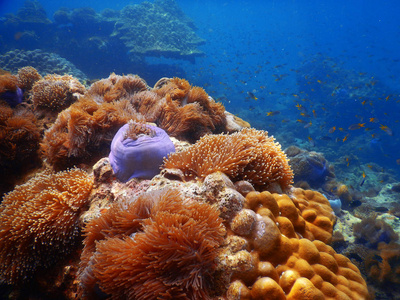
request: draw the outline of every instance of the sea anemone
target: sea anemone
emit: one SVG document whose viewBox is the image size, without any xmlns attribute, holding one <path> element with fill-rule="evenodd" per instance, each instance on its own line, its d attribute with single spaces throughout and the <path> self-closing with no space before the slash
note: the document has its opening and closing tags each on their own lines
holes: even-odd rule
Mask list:
<svg viewBox="0 0 400 300">
<path fill-rule="evenodd" d="M 207 204 L 184 198 L 177 189 L 164 189 L 143 194 L 134 200 L 124 201 L 113 204 L 109 210 L 99 218 L 88 223 L 85 231 L 87 236 L 84 241 L 85 246 L 82 256 L 82 264 L 80 272 L 80 279 L 82 283 L 82 293 L 84 297 L 89 297 L 96 284 L 113 299 L 209 299 L 212 291 L 212 278 L 214 267 L 214 261 L 218 253 L 218 249 L 223 241 L 225 230 L 219 215 L 219 210 Z"/>
<path fill-rule="evenodd" d="M 190 142 L 196 142 L 202 135 L 213 133 L 220 133 L 226 130 L 226 126 L 225 107 L 220 103 L 216 103 L 201 87 L 192 87 L 187 80 L 178 78 L 163 79 L 157 83 L 153 91 L 165 99 L 160 117 L 157 124 L 171 135 L 175 137 L 187 140 Z"/>
<path fill-rule="evenodd" d="M 6 102 L 12 107 L 14 107 L 22 102 L 23 98 L 23 92 L 21 89 L 18 85 L 18 79 L 16 76 L 9 74 L 3 74 L 5 75 L 0 75 L 0 100 L 4 100 Z"/>
<path fill-rule="evenodd" d="M 286 188 L 292 183 L 293 173 L 288 163 L 286 156 L 280 147 L 279 143 L 275 142 L 273 137 L 268 137 L 267 132 L 254 129 L 244 129 L 239 132 L 229 135 L 224 134 L 216 135 L 206 135 L 193 145 L 181 152 L 170 154 L 164 162 L 163 168 L 170 169 L 180 169 L 184 175 L 184 180 L 203 179 L 210 174 L 219 171 L 223 172 L 235 181 L 243 180 L 247 180 L 257 187 L 261 187 L 265 188 L 275 183 L 279 184 L 282 189 Z"/>
<path fill-rule="evenodd" d="M 33 276 L 38 269 L 46 268 L 52 265 L 64 255 L 72 251 L 79 233 L 79 216 L 86 204 L 92 187 L 92 179 L 83 171 L 79 169 L 70 169 L 72 170 L 56 173 L 46 171 L 38 174 L 26 183 L 16 187 L 13 191 L 6 195 L 0 206 L 0 280 L 10 284 L 15 284 L 27 280 Z"/>
<path fill-rule="evenodd" d="M 87 93 L 92 96 L 98 103 L 105 102 L 110 102 L 119 100 L 124 99 L 128 99 L 136 93 L 147 90 L 147 84 L 143 79 L 136 75 L 130 75 L 122 76 L 112 73 L 108 78 L 99 80 L 92 84 Z"/>
<path fill-rule="evenodd" d="M 19 68 L 17 78 L 18 76 L 18 84 L 25 92 L 30 91 L 35 83 L 41 79 L 42 79 L 42 77 L 35 68 L 34 68 L 30 66 Z"/>
<path fill-rule="evenodd" d="M 175 151 L 174 145 L 165 131 L 155 126 L 132 122 L 120 128 L 114 138 L 111 144 L 111 151 L 109 157 L 111 165 L 117 178 L 121 181 L 125 182 L 133 178 L 139 178 L 150 179 L 160 172 L 160 167 L 164 158 L 170 153 Z"/>
<path fill-rule="evenodd" d="M 89 165 L 102 157 L 108 155 L 111 142 L 113 137 L 120 127 L 127 123 L 130 119 L 137 120 L 142 120 L 134 111 L 128 100 L 117 101 L 110 103 L 103 103 L 99 104 L 90 97 L 85 96 L 58 115 L 57 119 L 53 125 L 46 132 L 40 149 L 50 165 L 57 170 L 62 170 L 83 163 Z"/>
<path fill-rule="evenodd" d="M 79 95 L 83 95 L 86 89 L 79 81 L 70 75 L 46 75 L 45 77 L 34 84 L 31 91 L 31 96 L 33 104 L 37 108 L 58 112 L 68 107 L 78 99 Z"/>
</svg>

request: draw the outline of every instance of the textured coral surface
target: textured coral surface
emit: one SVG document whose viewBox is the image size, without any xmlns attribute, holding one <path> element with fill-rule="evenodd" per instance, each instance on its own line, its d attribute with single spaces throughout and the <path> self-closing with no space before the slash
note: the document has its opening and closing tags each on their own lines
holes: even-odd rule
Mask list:
<svg viewBox="0 0 400 300">
<path fill-rule="evenodd" d="M 351 263 L 349 259 L 335 252 L 332 247 L 326 244 L 331 238 L 333 222 L 332 211 L 326 198 L 317 192 L 295 189 L 290 196 L 266 193 L 250 192 L 246 198 L 245 208 L 238 213 L 229 225 L 234 234 L 228 236 L 226 242 L 227 246 L 221 253 L 219 266 L 223 268 L 225 272 L 231 271 L 230 283 L 227 293 L 228 299 L 368 299 L 368 291 L 365 282 L 356 266 Z M 318 218 L 309 218 L 308 215 L 318 215 Z M 309 221 L 304 219 L 305 214 Z"/>
</svg>

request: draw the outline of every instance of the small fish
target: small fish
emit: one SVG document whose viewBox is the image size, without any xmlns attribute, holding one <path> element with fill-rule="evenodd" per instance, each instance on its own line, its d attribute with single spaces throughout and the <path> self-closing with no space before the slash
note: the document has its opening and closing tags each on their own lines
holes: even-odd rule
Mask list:
<svg viewBox="0 0 400 300">
<path fill-rule="evenodd" d="M 347 162 L 346 166 L 348 167 L 350 162 L 348 157 L 346 157 L 346 164 Z"/>
<path fill-rule="evenodd" d="M 380 127 L 380 129 L 387 133 L 389 136 L 392 136 L 393 134 L 392 130 L 387 126 L 381 124 Z"/>
<path fill-rule="evenodd" d="M 342 142 L 345 142 L 348 138 L 349 135 L 347 135 L 343 138 Z"/>
<path fill-rule="evenodd" d="M 295 120 L 299 123 L 307 123 L 303 120 L 299 119 Z"/>
<path fill-rule="evenodd" d="M 311 146 L 314 147 L 315 145 L 315 143 L 311 136 L 308 136 L 308 140 Z"/>
<path fill-rule="evenodd" d="M 258 99 L 253 93 L 248 91 L 247 93 L 250 98 L 254 100 L 258 100 Z"/>
<path fill-rule="evenodd" d="M 306 129 L 312 126 L 312 122 L 310 122 L 305 125 L 304 126 L 305 130 Z"/>
<path fill-rule="evenodd" d="M 380 121 L 376 118 L 372 117 L 370 119 L 369 117 L 369 122 L 374 123 L 376 123 Z"/>
<path fill-rule="evenodd" d="M 312 111 L 314 118 L 316 117 L 316 113 L 314 108 Z"/>
<path fill-rule="evenodd" d="M 363 178 L 360 184 L 361 187 L 364 183 L 366 178 L 366 175 L 364 171 L 363 170 L 362 177 Z"/>
<path fill-rule="evenodd" d="M 348 130 L 355 130 L 360 128 L 365 127 L 365 123 L 356 123 L 358 124 L 353 124 L 348 127 Z"/>
<path fill-rule="evenodd" d="M 334 126 L 329 129 L 329 133 L 333 133 L 336 129 L 336 126 Z"/>
<path fill-rule="evenodd" d="M 280 111 L 269 111 L 268 113 L 267 111 L 267 116 L 274 116 L 280 114 Z"/>
</svg>

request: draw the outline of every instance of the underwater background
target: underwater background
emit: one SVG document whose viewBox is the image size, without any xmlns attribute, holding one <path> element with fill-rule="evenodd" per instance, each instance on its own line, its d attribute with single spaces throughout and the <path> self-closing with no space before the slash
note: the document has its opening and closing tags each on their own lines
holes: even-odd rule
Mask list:
<svg viewBox="0 0 400 300">
<path fill-rule="evenodd" d="M 202 87 L 214 100 L 223 104 L 226 110 L 246 121 L 254 128 L 267 131 L 276 138 L 292 161 L 296 186 L 318 190 L 332 201 L 340 199 L 342 208 L 356 215 L 354 209 L 368 203 L 368 209 L 358 210 L 358 217 L 372 224 L 367 215 L 372 211 L 390 215 L 393 219 L 379 225 L 370 225 L 376 229 L 375 241 L 362 243 L 366 247 L 376 250 L 380 241 L 389 243 L 398 239 L 392 230 L 399 232 L 400 198 L 400 36 L 399 2 L 392 0 L 378 2 L 370 0 L 340 1 L 210 1 L 83 1 L 41 1 L 2 0 L 0 4 L 0 68 L 13 73 L 41 56 L 50 57 L 50 61 L 65 61 L 63 72 L 71 74 L 87 86 L 94 82 L 111 74 L 137 74 L 152 87 L 161 77 L 178 77 L 186 79 L 191 85 Z M 378 276 L 384 284 L 400 283 L 398 271 L 394 271 L 397 275 Z M 400 250 L 396 248 L 395 261 L 389 261 L 393 270 L 400 269 Z M 388 299 L 399 291 L 395 286 L 390 297 L 377 289 L 376 299 Z M 350 253 L 357 253 L 337 242 L 335 250 Z M 161 4 L 165 13 L 148 3 Z M 363 240 L 368 233 L 359 233 L 358 240 Z M 309 164 L 306 172 L 302 166 L 304 159 Z M 41 59 L 34 67 L 40 70 Z M 351 257 L 359 262 L 365 258 Z M 42 61 L 42 69 L 47 70 Z"/>
<path fill-rule="evenodd" d="M 398 74 L 400 70 L 399 43 L 400 25 L 396 13 L 398 5 L 394 0 L 381 3 L 373 1 L 268 1 L 176 1 L 182 10 L 194 22 L 196 35 L 204 40 L 197 48 L 202 52 L 202 56 L 185 60 L 173 58 L 162 58 L 162 53 L 144 56 L 144 62 L 150 65 L 165 64 L 164 69 L 139 66 L 123 57 L 125 53 L 120 54 L 120 49 L 107 49 L 106 56 L 99 45 L 97 52 L 80 53 L 72 48 L 61 51 L 54 51 L 74 64 L 91 79 L 106 77 L 110 72 L 137 74 L 152 84 L 163 76 L 180 76 L 186 78 L 194 85 L 204 87 L 211 97 L 223 103 L 228 110 L 251 122 L 252 126 L 275 135 L 283 146 L 296 145 L 322 153 L 339 168 L 357 166 L 350 172 L 356 172 L 361 182 L 364 168 L 370 163 L 375 163 L 399 179 L 400 165 L 400 143 L 398 135 L 399 121 L 399 81 Z M 83 7 L 79 1 L 41 1 L 48 18 L 53 21 L 52 15 L 63 6 L 72 9 Z M 141 1 L 89 1 L 84 4 L 98 12 L 108 8 L 119 10 L 130 4 L 137 4 Z M 23 1 L 1 1 L 1 14 L 15 13 L 24 5 Z M 40 49 L 40 44 L 27 41 L 22 48 L 27 50 Z M 2 52 L 18 46 L 5 38 Z M 67 28 L 73 31 L 77 24 L 69 23 L 57 25 L 59 29 Z M 79 34 L 83 36 L 82 30 L 91 30 L 88 26 L 79 29 Z M 52 47 L 46 44 L 45 51 Z M 176 39 L 180 38 L 178 31 Z"/>
</svg>

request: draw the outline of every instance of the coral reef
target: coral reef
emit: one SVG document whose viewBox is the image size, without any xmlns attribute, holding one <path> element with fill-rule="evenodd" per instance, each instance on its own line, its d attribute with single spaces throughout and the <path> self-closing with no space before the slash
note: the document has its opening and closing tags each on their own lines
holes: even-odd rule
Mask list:
<svg viewBox="0 0 400 300">
<path fill-rule="evenodd" d="M 73 251 L 76 240 L 79 236 L 79 216 L 85 207 L 92 187 L 92 180 L 85 171 L 78 169 L 71 170 L 58 173 L 53 173 L 46 171 L 38 174 L 26 183 L 16 187 L 13 191 L 6 195 L 0 206 L 0 279 L 10 284 L 15 284 L 29 279 L 40 269 L 49 267 L 60 259 L 60 254 L 66 254 Z"/>
<path fill-rule="evenodd" d="M 376 249 L 381 242 L 388 244 L 392 242 L 397 241 L 399 238 L 398 234 L 396 234 L 390 225 L 389 225 L 381 219 L 376 219 L 377 215 L 373 215 L 364 219 L 359 223 L 354 225 L 353 230 L 356 238 L 356 242 L 363 244 L 366 244 L 367 247 Z"/>
<path fill-rule="evenodd" d="M 155 126 L 131 122 L 121 127 L 115 135 L 111 144 L 111 151 L 109 157 L 110 163 L 117 178 L 121 181 L 125 182 L 133 178 L 139 178 L 150 179 L 159 173 L 164 158 L 170 153 L 175 151 L 174 145 L 165 131 Z"/>
<path fill-rule="evenodd" d="M 335 177 L 335 176 L 328 162 L 321 153 L 314 152 L 301 149 L 295 146 L 291 146 L 284 150 L 290 161 L 289 163 L 294 173 L 294 183 L 297 184 L 301 182 L 305 182 L 315 189 L 321 188 L 327 181 Z"/>
<path fill-rule="evenodd" d="M 15 183 L 24 174 L 32 168 L 40 165 L 39 152 L 39 143 L 41 138 L 40 131 L 36 118 L 30 111 L 23 108 L 13 110 L 6 105 L 0 104 L 0 195 L 12 189 Z"/>
<path fill-rule="evenodd" d="M 183 59 L 193 59 L 204 54 L 195 47 L 205 42 L 195 34 L 193 30 L 193 23 L 189 21 L 181 10 L 173 0 L 157 0 L 153 3 L 145 2 L 135 5 L 129 5 L 122 9 L 119 18 L 115 24 L 115 28 L 112 35 L 123 42 L 132 56 L 160 56 Z"/>
<path fill-rule="evenodd" d="M 226 131 L 226 126 L 225 107 L 220 103 L 216 103 L 213 99 L 209 97 L 205 90 L 199 87 L 192 87 L 187 80 L 181 79 L 176 77 L 171 79 L 164 78 L 155 84 L 153 91 L 166 99 L 162 109 L 158 125 L 173 136 L 187 140 L 192 143 L 199 139 L 203 135 L 211 133 L 220 133 Z"/>
<path fill-rule="evenodd" d="M 361 271 L 366 278 L 367 283 L 372 293 L 374 293 L 376 299 L 396 299 L 400 297 L 400 294 L 397 286 L 400 282 L 399 270 L 400 260 L 400 246 L 398 242 L 399 234 L 393 230 L 397 230 L 399 222 L 397 218 L 393 219 L 393 216 L 386 214 L 379 215 L 375 212 L 374 214 L 361 220 L 357 219 L 353 226 L 345 225 L 353 230 L 353 242 L 347 236 L 345 241 L 333 243 L 335 248 L 339 248 L 342 253 L 351 259 Z M 338 220 L 344 223 L 345 220 Z"/>
<path fill-rule="evenodd" d="M 147 84 L 143 79 L 136 75 L 130 75 L 122 76 L 112 73 L 108 78 L 97 81 L 92 84 L 88 90 L 87 94 L 94 98 L 98 103 L 115 101 L 123 99 L 131 99 L 136 93 L 147 90 Z"/>
<path fill-rule="evenodd" d="M 124 100 L 110 103 L 103 103 L 99 104 L 91 98 L 85 96 L 60 113 L 55 122 L 45 133 L 41 146 L 41 150 L 48 163 L 56 170 L 62 170 L 72 166 L 81 164 L 90 165 L 102 157 L 108 155 L 112 139 L 118 129 L 132 119 L 137 121 L 141 120 L 134 111 L 128 100 Z"/>
<path fill-rule="evenodd" d="M 87 89 L 76 79 L 70 75 L 46 75 L 45 77 L 34 84 L 31 93 L 31 99 L 36 110 L 37 109 L 48 110 L 56 112 L 59 112 L 66 108 L 76 101 L 78 97 L 83 95 Z"/>
<path fill-rule="evenodd" d="M 6 70 L 16 75 L 19 69 L 28 66 L 35 68 L 42 77 L 48 74 L 56 74 L 63 75 L 68 74 L 73 76 L 82 82 L 87 81 L 87 76 L 73 64 L 67 60 L 54 53 L 44 52 L 43 50 L 37 49 L 28 51 L 19 49 L 14 49 L 0 55 L 0 64 L 4 70 Z"/>
<path fill-rule="evenodd" d="M 244 129 L 239 132 L 228 135 L 224 134 L 203 136 L 196 144 L 179 153 L 171 154 L 164 162 L 163 168 L 168 169 L 180 169 L 184 180 L 199 179 L 203 179 L 208 175 L 217 171 L 220 171 L 226 174 L 232 179 L 237 181 L 243 179 L 247 180 L 256 186 L 263 189 L 272 188 L 284 190 L 292 183 L 293 173 L 289 166 L 286 156 L 281 149 L 279 143 L 275 142 L 273 137 L 268 137 L 267 132 L 250 129 Z"/>
<path fill-rule="evenodd" d="M 203 181 L 182 181 L 166 171 L 156 176 L 149 183 L 148 191 L 159 193 L 163 189 L 177 189 L 186 198 L 201 202 L 205 201 L 219 208 L 219 215 L 223 219 L 227 234 L 218 249 L 215 270 L 212 274 L 213 293 L 209 295 L 214 298 L 221 297 L 231 299 L 260 299 L 273 295 L 271 299 L 311 299 L 306 296 L 322 299 L 333 297 L 340 297 L 344 299 L 369 299 L 368 290 L 359 270 L 344 256 L 336 253 L 327 243 L 331 241 L 334 216 L 327 199 L 317 192 L 296 188 L 285 194 L 272 194 L 266 191 L 257 193 L 248 181 L 239 181 L 234 184 L 227 176 L 219 172 L 207 175 Z M 141 204 L 141 212 L 132 217 L 127 202 L 139 205 L 135 199 L 147 198 L 146 193 L 132 198 L 131 191 L 137 189 L 140 185 L 123 187 L 113 183 L 109 186 L 109 180 L 103 179 L 97 197 L 104 193 L 103 186 L 113 194 L 114 203 L 111 209 L 99 215 L 96 205 L 90 222 L 87 228 L 86 246 L 88 257 L 97 257 L 106 263 L 101 275 L 112 274 L 113 266 L 108 263 L 120 249 L 125 249 L 125 244 L 131 244 L 131 240 L 135 241 L 137 234 L 132 235 L 132 231 L 141 225 L 137 222 L 129 222 L 129 229 L 118 220 L 145 219 L 152 215 L 145 204 Z M 98 256 L 92 254 L 105 241 L 123 233 L 134 237 L 117 243 L 106 255 Z M 87 258 L 82 265 L 88 272 L 81 272 L 88 291 L 95 291 L 96 278 L 90 273 L 92 264 Z M 112 209 L 118 206 L 124 207 L 125 213 L 123 218 Z M 98 165 L 106 171 L 95 170 L 97 175 L 106 174 L 107 164 Z M 128 286 L 129 279 L 124 277 L 124 282 L 118 283 L 119 286 Z M 112 260 L 117 262 L 117 256 Z"/>
<path fill-rule="evenodd" d="M 36 82 L 43 78 L 42 77 L 35 68 L 34 68 L 30 66 L 26 66 L 28 67 L 23 67 L 18 70 L 18 75 L 17 73 L 18 81 L 18 86 L 26 92 L 30 92 L 30 91 L 35 83 Z"/>
<path fill-rule="evenodd" d="M 225 230 L 219 217 L 219 211 L 208 204 L 199 202 L 182 196 L 178 190 L 166 188 L 162 190 L 145 193 L 132 200 L 117 202 L 99 218 L 88 223 L 85 229 L 86 235 L 84 242 L 85 247 L 82 253 L 82 260 L 80 274 L 82 293 L 84 297 L 89 297 L 94 291 L 94 284 L 98 285 L 102 291 L 110 295 L 112 299 L 130 298 L 135 299 L 157 299 L 161 296 L 170 299 L 210 299 L 214 261 L 218 253 L 217 249 L 223 241 Z"/>
<path fill-rule="evenodd" d="M 238 118 L 227 121 L 224 107 L 220 104 L 209 98 L 205 91 L 196 87 L 191 87 L 187 81 L 177 78 L 171 82 L 184 83 L 187 87 L 187 94 L 182 93 L 181 100 L 175 96 L 180 89 L 163 90 L 155 89 L 150 90 L 144 80 L 135 75 L 120 76 L 112 74 L 107 78 L 94 82 L 81 99 L 59 114 L 55 124 L 46 132 L 42 146 L 42 150 L 49 163 L 59 170 L 80 163 L 91 163 L 100 158 L 104 146 L 108 145 L 116 131 L 130 120 L 147 122 L 153 122 L 173 136 L 195 142 L 199 137 L 207 133 L 224 131 L 228 128 L 235 130 L 242 128 Z M 35 85 L 38 91 L 44 92 L 39 80 Z M 171 104 L 179 110 L 171 112 Z M 101 145 L 100 152 L 94 148 Z M 98 151 L 92 160 L 93 151 Z M 172 93 L 176 100 L 169 98 Z M 33 96 L 36 91 L 35 86 L 32 91 Z M 45 100 L 44 96 L 37 99 Z M 85 160 L 91 157 L 91 162 Z"/>
<path fill-rule="evenodd" d="M 27 1 L 16 14 L 6 14 L 0 21 L 0 53 L 8 52 L 0 59 L 0 63 L 5 69 L 15 73 L 19 67 L 30 65 L 36 68 L 43 75 L 52 73 L 63 74 L 68 73 L 83 82 L 86 76 L 82 73 L 71 72 L 65 62 L 53 64 L 61 57 L 40 53 L 38 49 L 48 52 L 53 52 L 71 61 L 91 77 L 108 76 L 109 72 L 104 70 L 115 70 L 119 73 L 126 73 L 134 72 L 140 74 L 148 80 L 156 80 L 161 76 L 185 76 L 185 72 L 181 66 L 168 64 L 158 65 L 150 65 L 144 58 L 151 56 L 191 60 L 204 54 L 197 46 L 205 42 L 195 34 L 196 29 L 193 23 L 178 6 L 174 0 L 158 0 L 153 3 L 147 2 L 135 5 L 129 5 L 119 10 L 106 9 L 101 12 L 96 12 L 93 8 L 87 7 L 71 9 L 61 8 L 53 14 L 54 22 L 47 19 L 46 13 L 38 1 Z M 48 70 L 42 73 L 43 68 L 52 68 L 52 71 Z M 43 61 L 42 55 L 47 57 L 48 62 Z M 14 51 L 22 54 L 15 57 Z M 118 56 L 118 60 L 112 59 Z"/>
</svg>

